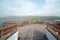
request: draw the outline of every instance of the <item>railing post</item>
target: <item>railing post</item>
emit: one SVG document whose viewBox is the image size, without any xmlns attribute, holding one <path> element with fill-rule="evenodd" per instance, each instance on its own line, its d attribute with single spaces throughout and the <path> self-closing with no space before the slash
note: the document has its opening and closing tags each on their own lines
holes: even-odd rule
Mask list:
<svg viewBox="0 0 60 40">
<path fill-rule="evenodd" d="M 0 39 L 1 37 L 1 29 L 0 31 Z"/>
<path fill-rule="evenodd" d="M 48 24 L 47 22 L 47 26 L 48 28 Z"/>
</svg>

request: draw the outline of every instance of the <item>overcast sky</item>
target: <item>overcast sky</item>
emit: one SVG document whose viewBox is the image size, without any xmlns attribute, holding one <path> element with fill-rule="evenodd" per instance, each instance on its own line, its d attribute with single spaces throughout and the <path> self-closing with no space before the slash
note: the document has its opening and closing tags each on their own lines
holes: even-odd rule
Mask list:
<svg viewBox="0 0 60 40">
<path fill-rule="evenodd" d="M 11 16 L 9 15 L 21 16 L 21 15 L 24 16 L 60 16 L 60 0 L 0 0 L 0 16 Z"/>
</svg>

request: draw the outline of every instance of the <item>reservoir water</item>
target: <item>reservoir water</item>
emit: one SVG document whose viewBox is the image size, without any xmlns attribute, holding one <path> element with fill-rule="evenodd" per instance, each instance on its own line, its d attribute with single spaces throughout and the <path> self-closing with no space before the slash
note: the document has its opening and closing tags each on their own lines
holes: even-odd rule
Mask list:
<svg viewBox="0 0 60 40">
<path fill-rule="evenodd" d="M 1 28 L 3 23 L 5 20 L 0 20 L 0 28 Z"/>
</svg>

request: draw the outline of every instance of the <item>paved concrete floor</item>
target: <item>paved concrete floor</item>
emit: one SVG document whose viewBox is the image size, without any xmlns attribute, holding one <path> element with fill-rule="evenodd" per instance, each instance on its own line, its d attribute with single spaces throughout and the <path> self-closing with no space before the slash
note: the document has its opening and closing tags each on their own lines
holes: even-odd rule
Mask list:
<svg viewBox="0 0 60 40">
<path fill-rule="evenodd" d="M 46 25 L 41 25 L 43 24 L 39 25 L 41 24 L 34 24 L 32 25 L 28 25 L 21 27 L 18 28 L 19 34 L 20 35 L 18 35 L 20 39 L 18 40 L 47 40 L 45 33 L 46 27 Z"/>
</svg>

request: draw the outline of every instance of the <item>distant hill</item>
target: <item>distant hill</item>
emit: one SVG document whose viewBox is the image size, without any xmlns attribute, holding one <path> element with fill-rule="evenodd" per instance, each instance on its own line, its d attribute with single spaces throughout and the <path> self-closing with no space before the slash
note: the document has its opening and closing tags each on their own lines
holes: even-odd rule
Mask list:
<svg viewBox="0 0 60 40">
<path fill-rule="evenodd" d="M 60 20 L 60 17 L 56 16 L 8 16 L 6 17 L 0 17 L 0 20 L 30 20 L 28 19 L 37 20 Z"/>
</svg>

